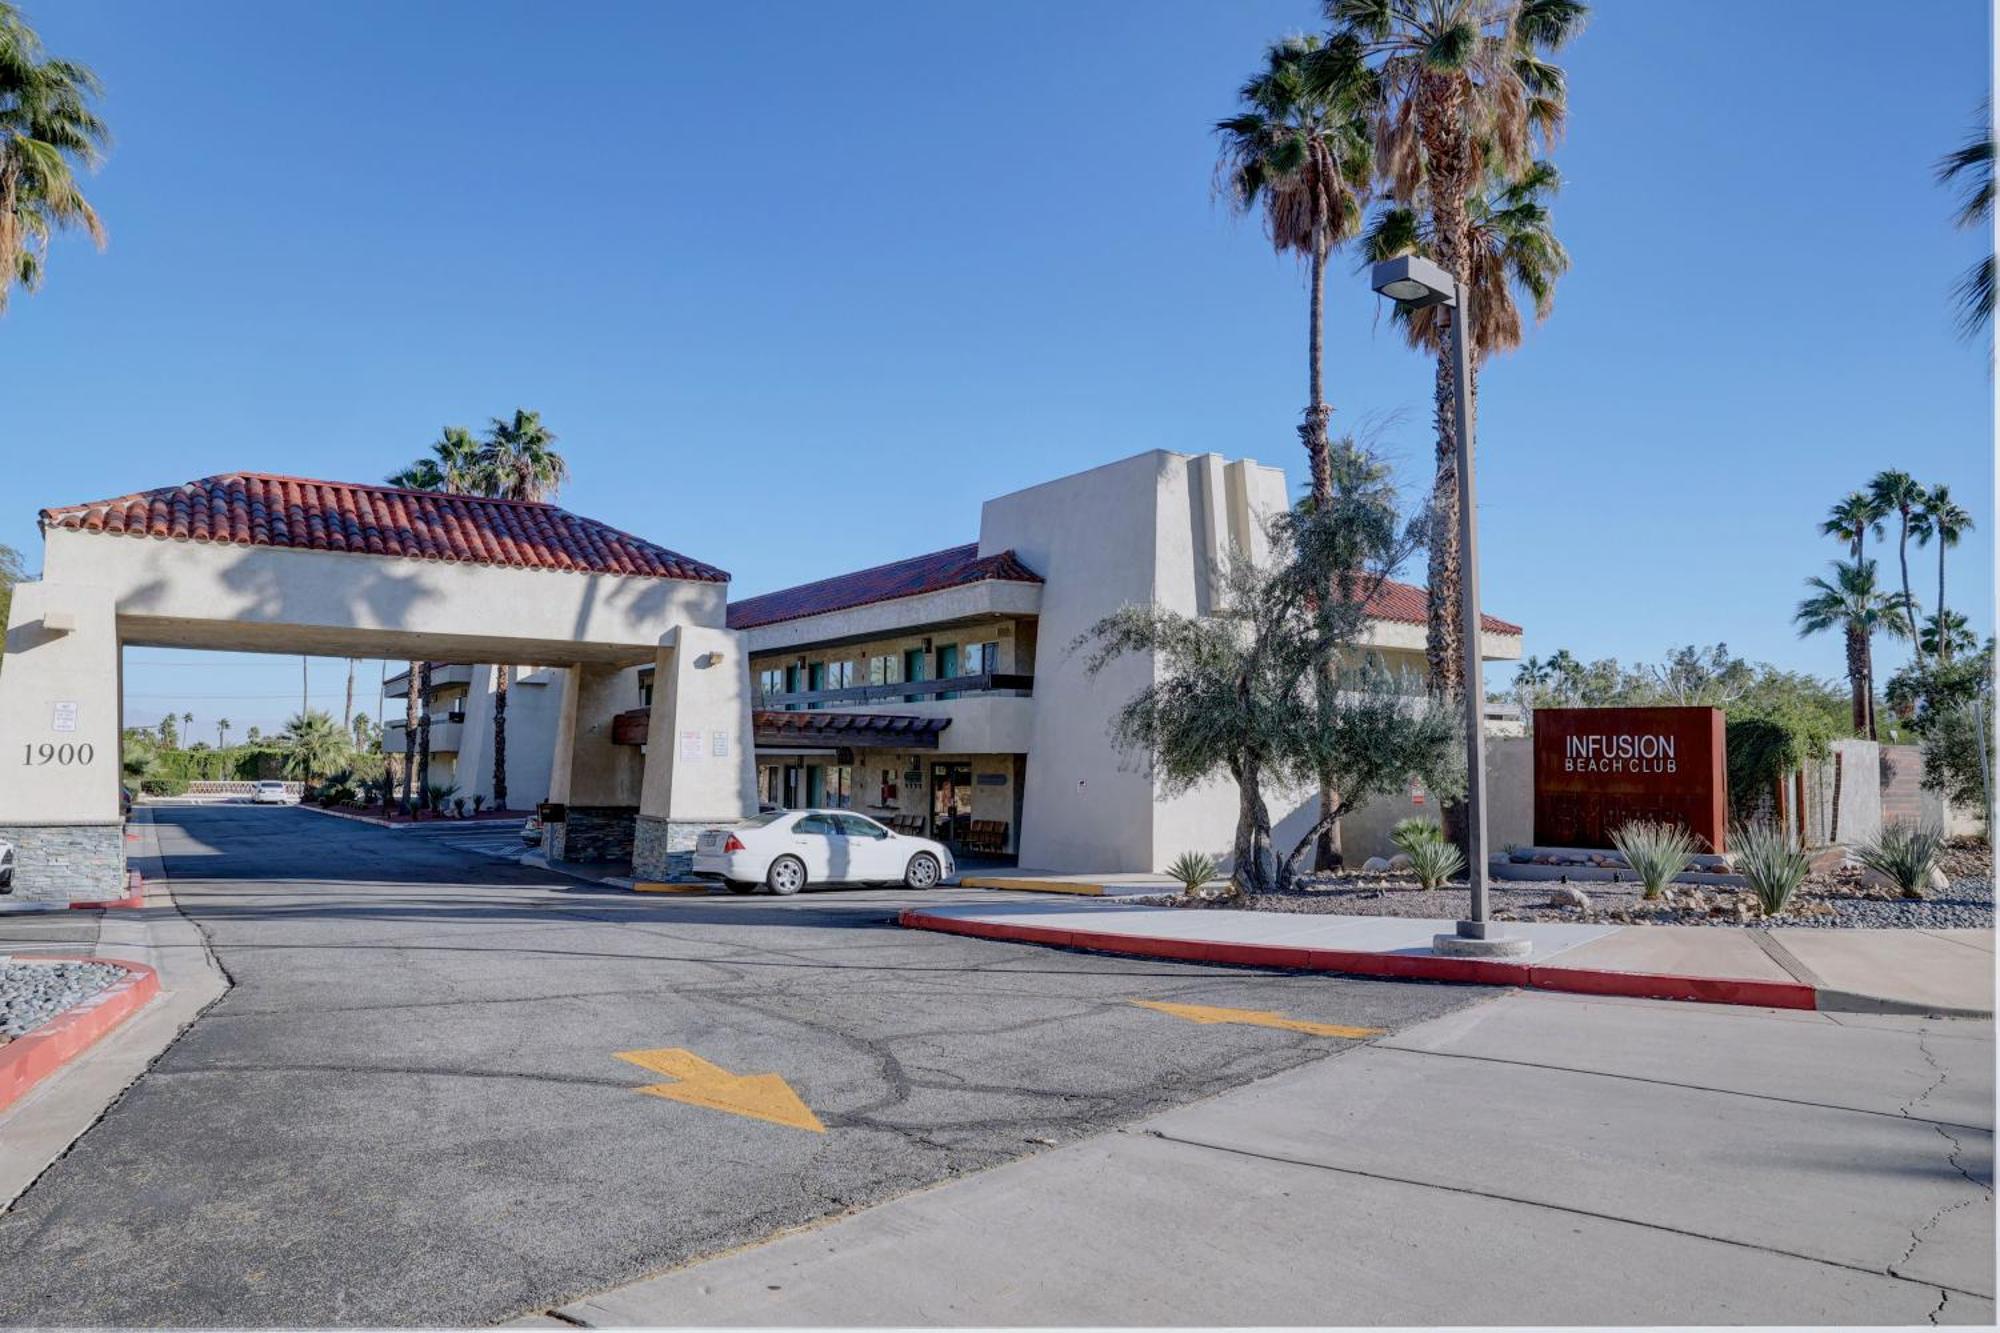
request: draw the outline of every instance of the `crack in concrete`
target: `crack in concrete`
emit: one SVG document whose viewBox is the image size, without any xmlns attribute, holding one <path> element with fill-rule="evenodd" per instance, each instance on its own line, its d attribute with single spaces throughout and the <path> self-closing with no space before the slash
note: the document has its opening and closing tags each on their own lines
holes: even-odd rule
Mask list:
<svg viewBox="0 0 2000 1333">
<path fill-rule="evenodd" d="M 1994 1199 L 1991 1182 L 1981 1180 L 1970 1171 L 1962 1159 L 1964 1144 L 1947 1127 L 1947 1123 L 1918 1117 L 1912 1113 L 1948 1081 L 1949 1071 L 1937 1058 L 1927 1040 L 1929 1029 L 1921 1026 L 1916 1031 L 1919 1052 L 1936 1075 L 1930 1084 L 1903 1106 L 1902 1113 L 1906 1118 L 1929 1124 L 1948 1143 L 1947 1160 L 1963 1179 L 1978 1192 L 1976 1197 L 1960 1200 L 1937 1209 L 1919 1226 L 1912 1230 L 1910 1242 L 1900 1259 L 1888 1271 L 1901 1278 L 1897 1269 L 1908 1264 L 1946 1216 L 1961 1209 Z M 1936 1323 L 1943 1306 L 1942 1300 L 1937 1311 L 1933 1312 L 1931 1322 Z"/>
</svg>

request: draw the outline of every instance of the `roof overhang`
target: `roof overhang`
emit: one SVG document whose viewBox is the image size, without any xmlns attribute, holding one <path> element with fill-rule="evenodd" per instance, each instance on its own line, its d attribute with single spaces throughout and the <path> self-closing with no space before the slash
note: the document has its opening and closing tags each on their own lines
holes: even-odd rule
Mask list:
<svg viewBox="0 0 2000 1333">
<path fill-rule="evenodd" d="M 1040 615 L 1043 584 L 1009 580 L 987 580 L 741 630 L 750 654 L 761 654 L 809 646 L 829 646 L 903 634 L 921 628 L 942 628 L 958 624 Z"/>
</svg>

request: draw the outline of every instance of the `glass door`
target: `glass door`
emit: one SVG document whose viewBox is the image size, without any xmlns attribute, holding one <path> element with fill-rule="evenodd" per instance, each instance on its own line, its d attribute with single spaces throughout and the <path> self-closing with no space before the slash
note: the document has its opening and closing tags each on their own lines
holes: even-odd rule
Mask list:
<svg viewBox="0 0 2000 1333">
<path fill-rule="evenodd" d="M 969 762 L 937 762 L 932 765 L 932 837 L 954 846 L 961 844 L 969 833 L 972 792 L 972 776 Z"/>
</svg>

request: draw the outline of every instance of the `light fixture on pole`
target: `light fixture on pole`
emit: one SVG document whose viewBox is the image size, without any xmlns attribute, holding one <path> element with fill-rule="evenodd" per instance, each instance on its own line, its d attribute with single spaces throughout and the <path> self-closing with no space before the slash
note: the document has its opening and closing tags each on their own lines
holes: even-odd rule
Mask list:
<svg viewBox="0 0 2000 1333">
<path fill-rule="evenodd" d="M 1374 264 L 1370 281 L 1375 292 L 1413 308 L 1450 306 L 1461 592 L 1463 601 L 1462 638 L 1465 723 L 1467 734 L 1468 918 L 1457 922 L 1455 933 L 1434 936 L 1433 947 L 1437 953 L 1475 957 L 1522 956 L 1530 950 L 1526 938 L 1502 935 L 1491 921 L 1489 911 L 1483 709 L 1483 682 L 1472 427 L 1469 410 L 1470 350 L 1465 331 L 1470 322 L 1470 296 L 1441 265 L 1412 254 Z"/>
</svg>

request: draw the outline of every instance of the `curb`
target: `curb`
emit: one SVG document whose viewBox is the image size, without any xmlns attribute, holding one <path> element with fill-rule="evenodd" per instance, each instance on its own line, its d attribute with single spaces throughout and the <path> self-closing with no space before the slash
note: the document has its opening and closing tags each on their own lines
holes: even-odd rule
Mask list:
<svg viewBox="0 0 2000 1333">
<path fill-rule="evenodd" d="M 1181 961 L 1232 964 L 1400 979 L 1501 985 L 1591 995 L 1662 999 L 1811 1011 L 1818 1007 L 1816 989 L 1799 983 L 1568 968 L 1527 963 L 1142 937 L 1034 926 L 1006 925 L 939 916 L 917 909 L 906 909 L 897 917 L 900 926 L 976 937 Z"/>
<path fill-rule="evenodd" d="M 6 1110 L 44 1080 L 67 1065 L 156 997 L 161 990 L 157 971 L 148 965 L 115 959 L 70 955 L 16 955 L 29 962 L 95 962 L 121 967 L 131 975 L 0 1048 L 0 1111 Z"/>
<path fill-rule="evenodd" d="M 145 907 L 144 881 L 142 873 L 134 869 L 128 869 L 128 894 L 121 899 L 70 902 L 68 906 L 73 909 L 136 909 Z"/>
</svg>

